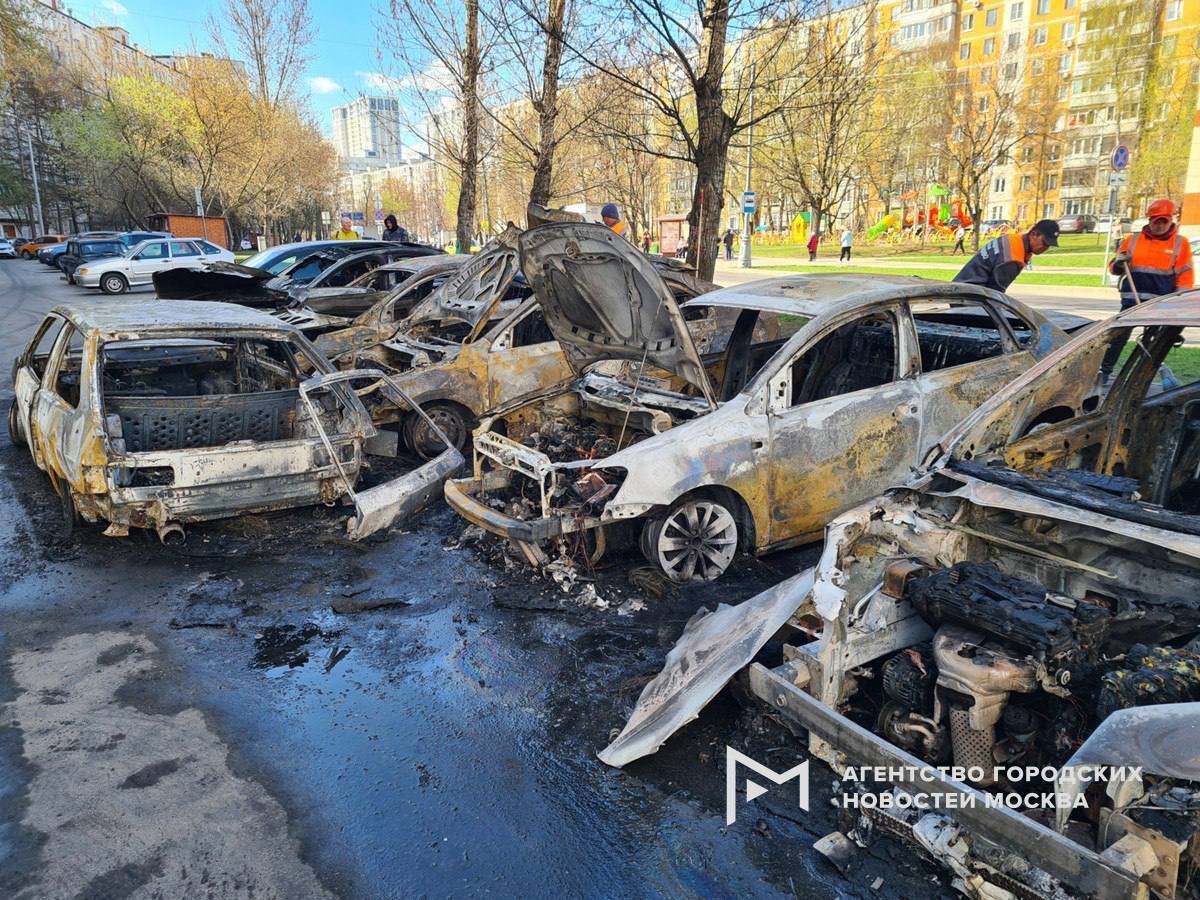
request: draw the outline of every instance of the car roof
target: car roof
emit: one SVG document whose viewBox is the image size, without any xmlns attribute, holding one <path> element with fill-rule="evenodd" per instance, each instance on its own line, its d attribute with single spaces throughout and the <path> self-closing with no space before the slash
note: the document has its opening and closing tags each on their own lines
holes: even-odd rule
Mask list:
<svg viewBox="0 0 1200 900">
<path fill-rule="evenodd" d="M 998 299 L 1002 296 L 982 287 L 964 283 L 935 281 L 914 276 L 855 274 L 800 274 L 759 280 L 707 293 L 688 301 L 684 306 L 718 306 L 814 317 L 818 315 L 885 300 L 909 297 L 960 296 L 969 295 Z"/>
<path fill-rule="evenodd" d="M 1114 317 L 1107 322 L 1108 327 L 1136 327 L 1170 325 L 1186 327 L 1193 326 L 1200 326 L 1200 289 L 1183 291 L 1160 298 L 1143 302 Z"/>
<path fill-rule="evenodd" d="M 407 270 L 415 273 L 425 269 L 441 267 L 452 267 L 460 265 L 470 259 L 471 255 L 432 254 L 424 256 L 410 257 L 388 263 L 377 268 L 384 271 Z"/>
<path fill-rule="evenodd" d="M 296 333 L 294 327 L 271 315 L 242 305 L 202 301 L 147 300 L 101 301 L 78 301 L 56 306 L 50 311 L 67 319 L 84 332 L 99 332 L 103 336 L 141 332 L 172 331 L 191 328 L 200 329 L 226 328 L 233 329 L 263 329 L 290 334 Z"/>
</svg>

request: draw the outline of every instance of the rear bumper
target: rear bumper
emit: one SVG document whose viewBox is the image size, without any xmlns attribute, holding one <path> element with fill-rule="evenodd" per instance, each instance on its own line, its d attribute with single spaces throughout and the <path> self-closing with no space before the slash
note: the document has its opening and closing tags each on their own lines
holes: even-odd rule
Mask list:
<svg viewBox="0 0 1200 900">
<path fill-rule="evenodd" d="M 464 518 L 488 532 L 511 540 L 532 543 L 537 543 L 569 533 L 597 528 L 602 524 L 599 519 L 592 517 L 551 516 L 526 521 L 515 518 L 490 507 L 476 498 L 483 486 L 477 478 L 464 478 L 445 481 L 444 494 L 448 505 Z"/>
</svg>

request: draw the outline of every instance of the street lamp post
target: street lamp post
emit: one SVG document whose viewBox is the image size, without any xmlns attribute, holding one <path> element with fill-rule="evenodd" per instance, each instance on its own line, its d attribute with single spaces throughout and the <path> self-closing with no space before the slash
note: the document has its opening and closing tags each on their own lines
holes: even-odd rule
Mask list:
<svg viewBox="0 0 1200 900">
<path fill-rule="evenodd" d="M 753 118 L 754 114 L 754 87 L 756 68 L 756 64 L 752 62 L 750 70 L 750 92 L 748 108 L 750 123 L 747 132 L 747 144 L 745 190 L 748 194 L 751 190 L 752 180 Z M 751 239 L 752 233 L 752 214 L 743 207 L 743 233 L 739 257 L 741 268 L 751 268 L 752 264 Z"/>
<path fill-rule="evenodd" d="M 30 130 L 26 127 L 25 134 L 29 153 L 34 196 L 35 208 L 39 235 L 45 233 L 45 226 L 44 224 L 39 182 Z"/>
</svg>

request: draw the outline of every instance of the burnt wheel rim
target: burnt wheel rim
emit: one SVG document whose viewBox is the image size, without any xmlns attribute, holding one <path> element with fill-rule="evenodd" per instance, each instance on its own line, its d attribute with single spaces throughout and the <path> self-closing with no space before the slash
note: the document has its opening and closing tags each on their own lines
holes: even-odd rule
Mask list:
<svg viewBox="0 0 1200 900">
<path fill-rule="evenodd" d="M 461 451 L 466 438 L 466 426 L 461 416 L 453 410 L 443 407 L 434 407 L 426 411 L 428 416 L 446 437 L 454 448 Z M 445 448 L 437 435 L 424 419 L 420 419 L 414 430 L 414 448 L 424 459 L 439 455 Z"/>
<path fill-rule="evenodd" d="M 719 503 L 706 500 L 698 500 L 687 503 L 672 511 L 663 522 L 655 543 L 657 560 L 664 573 L 673 581 L 713 580 L 726 571 L 736 554 L 738 537 L 736 523 L 731 513 Z"/>
</svg>

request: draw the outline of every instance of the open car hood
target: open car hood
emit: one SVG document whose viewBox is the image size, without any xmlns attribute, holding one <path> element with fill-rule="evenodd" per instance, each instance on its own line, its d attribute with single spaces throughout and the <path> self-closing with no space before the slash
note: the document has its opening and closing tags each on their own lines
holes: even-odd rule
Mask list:
<svg viewBox="0 0 1200 900">
<path fill-rule="evenodd" d="M 715 407 L 715 397 L 679 307 L 651 262 L 630 243 L 604 226 L 587 223 L 553 223 L 527 230 L 520 238 L 521 268 L 538 297 L 547 323 L 577 372 L 598 361 L 617 359 L 650 363 L 681 377 L 696 388 Z"/>
<path fill-rule="evenodd" d="M 510 223 L 503 233 L 487 243 L 478 254 L 467 262 L 451 277 L 416 306 L 403 322 L 396 333 L 402 333 L 423 322 L 455 319 L 468 323 L 473 329 L 468 341 L 490 320 L 492 312 L 505 295 L 518 270 L 518 240 L 522 230 Z"/>
</svg>

